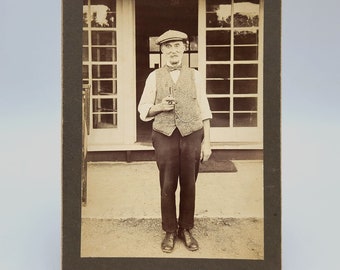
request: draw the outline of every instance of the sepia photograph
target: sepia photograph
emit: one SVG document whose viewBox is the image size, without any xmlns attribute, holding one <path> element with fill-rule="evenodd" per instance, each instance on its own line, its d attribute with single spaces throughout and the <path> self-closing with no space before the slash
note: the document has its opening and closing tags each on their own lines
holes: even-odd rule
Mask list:
<svg viewBox="0 0 340 270">
<path fill-rule="evenodd" d="M 340 78 L 336 59 L 340 59 L 339 11 L 340 1 L 275 0 L 20 0 L 3 0 L 2 4 L 0 56 L 1 62 L 1 181 L 0 269 L 17 270 L 299 270 L 340 269 L 338 254 L 340 238 L 339 196 L 340 128 L 339 122 Z"/>
<path fill-rule="evenodd" d="M 235 263 L 235 267 L 244 263 L 250 267 L 241 269 L 265 269 L 269 264 L 280 270 L 280 237 L 272 232 L 280 233 L 280 106 L 280 84 L 279 40 L 272 38 L 273 47 L 265 49 L 266 39 L 265 0 L 83 0 L 81 5 L 72 5 L 64 0 L 64 61 L 69 61 L 68 55 L 73 57 L 71 67 L 64 65 L 64 134 L 63 155 L 64 183 L 63 190 L 64 218 L 63 269 L 71 269 L 70 262 L 76 257 L 79 265 L 86 264 L 118 266 L 117 262 L 133 260 L 132 269 L 139 268 L 145 258 L 162 265 L 165 259 L 187 259 L 191 266 L 197 266 L 199 262 Z M 275 29 L 279 29 L 280 16 L 273 19 L 267 15 Z M 70 21 L 74 20 L 78 26 L 68 29 Z M 70 257 L 68 244 L 76 248 Z M 67 127 L 69 118 L 77 123 Z M 265 79 L 270 72 L 274 74 L 266 83 Z M 78 35 L 71 37 L 66 34 L 72 31 Z M 269 59 L 266 55 L 271 49 L 273 53 Z M 270 263 L 266 255 L 272 254 Z M 76 169 L 70 164 L 80 164 Z M 72 88 L 71 94 L 66 91 Z"/>
</svg>

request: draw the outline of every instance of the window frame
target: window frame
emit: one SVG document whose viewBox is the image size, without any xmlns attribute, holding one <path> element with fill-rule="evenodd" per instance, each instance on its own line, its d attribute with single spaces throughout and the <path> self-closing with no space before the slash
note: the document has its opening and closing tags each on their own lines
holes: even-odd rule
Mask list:
<svg viewBox="0 0 340 270">
<path fill-rule="evenodd" d="M 221 143 L 229 143 L 242 146 L 243 144 L 247 144 L 249 148 L 262 149 L 263 147 L 263 48 L 264 14 L 263 12 L 264 0 L 259 0 L 259 25 L 255 27 L 234 27 L 232 22 L 230 27 L 207 27 L 206 22 L 207 11 L 206 0 L 199 0 L 199 69 L 204 81 L 207 81 L 207 65 L 212 64 L 222 64 L 229 65 L 230 69 L 230 77 L 226 80 L 230 81 L 230 86 L 229 93 L 223 94 L 212 94 L 207 93 L 207 98 L 230 98 L 230 106 L 229 115 L 230 119 L 233 119 L 235 113 L 250 113 L 255 111 L 237 111 L 233 110 L 235 98 L 257 98 L 257 126 L 255 127 L 235 127 L 232 120 L 230 120 L 230 127 L 211 127 L 211 138 L 212 142 Z M 207 46 L 206 35 L 207 31 L 215 31 L 217 30 L 225 30 L 230 31 L 231 38 L 230 43 L 230 60 L 222 61 L 207 61 L 207 54 L 206 50 Z M 238 30 L 245 31 L 250 30 L 248 29 L 258 30 L 258 60 L 234 60 L 234 51 L 235 47 L 234 40 L 234 32 Z M 234 78 L 234 67 L 238 64 L 257 64 L 257 77 L 253 78 Z M 234 93 L 234 81 L 241 80 L 251 80 L 253 79 L 257 79 L 257 93 Z M 235 0 L 231 0 L 232 5 Z"/>
</svg>

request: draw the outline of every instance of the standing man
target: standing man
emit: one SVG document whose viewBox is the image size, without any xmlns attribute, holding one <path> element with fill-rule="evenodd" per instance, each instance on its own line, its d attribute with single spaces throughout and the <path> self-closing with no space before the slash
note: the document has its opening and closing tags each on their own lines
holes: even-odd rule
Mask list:
<svg viewBox="0 0 340 270">
<path fill-rule="evenodd" d="M 157 44 L 161 46 L 161 51 L 166 60 L 166 65 L 150 73 L 146 81 L 145 87 L 138 108 L 142 121 L 153 121 L 152 142 L 155 149 L 156 160 L 159 171 L 159 176 L 161 192 L 161 204 L 162 228 L 166 233 L 161 245 L 162 251 L 168 253 L 173 251 L 177 235 L 182 240 L 187 248 L 192 251 L 198 250 L 199 246 L 191 231 L 194 226 L 195 194 L 195 184 L 198 173 L 200 161 L 207 161 L 211 155 L 210 140 L 210 121 L 212 117 L 205 91 L 198 72 L 194 69 L 182 66 L 182 58 L 185 50 L 188 37 L 184 32 L 169 30 L 162 34 L 157 40 Z M 179 216 L 177 222 L 175 193 L 177 188 L 178 180 L 180 185 L 180 193 Z"/>
</svg>

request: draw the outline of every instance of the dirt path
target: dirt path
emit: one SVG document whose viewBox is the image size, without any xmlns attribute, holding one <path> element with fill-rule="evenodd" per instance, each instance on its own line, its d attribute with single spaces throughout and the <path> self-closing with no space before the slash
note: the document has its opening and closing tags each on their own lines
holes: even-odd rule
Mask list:
<svg viewBox="0 0 340 270">
<path fill-rule="evenodd" d="M 253 218 L 239 219 L 217 218 L 202 218 L 196 219 L 195 228 L 193 232 L 200 245 L 200 249 L 195 252 L 188 251 L 180 240 L 177 240 L 175 250 L 170 254 L 166 254 L 161 251 L 160 245 L 163 235 L 161 228 L 160 219 L 130 219 L 82 219 L 82 236 L 81 240 L 82 246 L 81 251 L 82 257 L 155 257 L 190 258 L 213 258 L 236 259 L 263 259 L 263 220 Z"/>
</svg>

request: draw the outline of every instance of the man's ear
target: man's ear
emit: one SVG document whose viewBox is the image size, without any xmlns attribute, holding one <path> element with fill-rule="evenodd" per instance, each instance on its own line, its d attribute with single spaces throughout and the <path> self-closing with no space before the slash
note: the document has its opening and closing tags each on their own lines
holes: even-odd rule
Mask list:
<svg viewBox="0 0 340 270">
<path fill-rule="evenodd" d="M 189 49 L 189 41 L 185 41 L 187 42 L 183 42 L 184 47 L 184 51 L 190 50 Z"/>
<path fill-rule="evenodd" d="M 164 44 L 161 44 L 160 47 L 162 53 L 164 53 L 164 50 L 163 52 L 164 48 Z"/>
<path fill-rule="evenodd" d="M 185 42 L 183 42 L 183 50 L 184 52 L 188 50 L 188 44 Z"/>
</svg>

